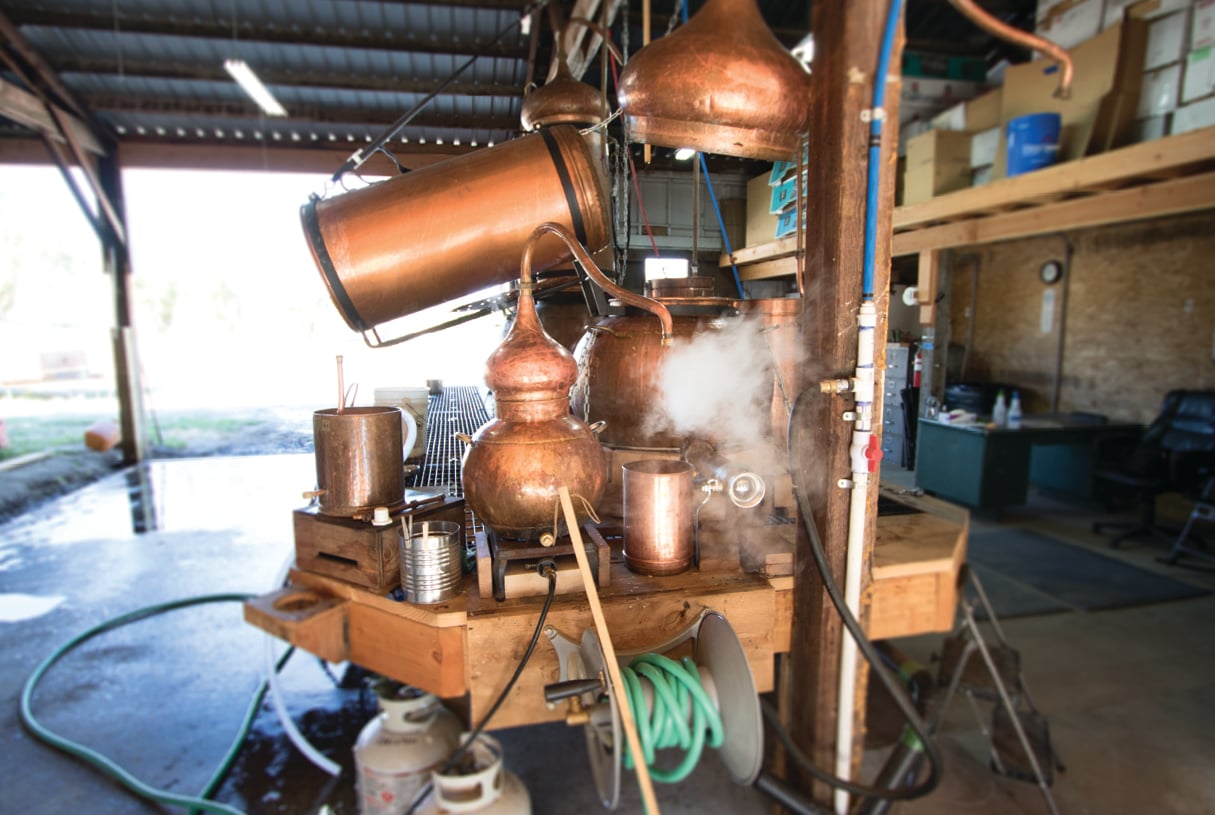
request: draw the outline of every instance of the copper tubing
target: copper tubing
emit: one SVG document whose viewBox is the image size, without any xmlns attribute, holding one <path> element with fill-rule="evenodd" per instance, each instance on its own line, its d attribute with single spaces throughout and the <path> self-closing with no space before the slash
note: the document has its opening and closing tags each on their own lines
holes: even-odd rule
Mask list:
<svg viewBox="0 0 1215 815">
<path fill-rule="evenodd" d="M 671 315 L 666 306 L 650 298 L 625 290 L 607 278 L 594 262 L 590 255 L 562 225 L 550 221 L 537 226 L 527 240 L 523 252 L 520 274 L 520 291 L 530 292 L 532 287 L 532 255 L 538 240 L 546 234 L 556 235 L 563 241 L 591 279 L 608 293 L 625 303 L 650 312 L 658 318 L 661 325 L 661 345 L 668 346 L 672 343 L 673 323 Z"/>
<path fill-rule="evenodd" d="M 629 570 L 648 575 L 673 575 L 687 570 L 692 565 L 695 540 L 693 509 L 693 468 L 688 462 L 666 459 L 644 459 L 623 465 L 624 558 Z"/>
<path fill-rule="evenodd" d="M 1056 98 L 1069 99 L 1074 70 L 1071 58 L 1067 51 L 1055 43 L 1004 23 L 990 15 L 972 0 L 948 0 L 956 9 L 978 26 L 997 37 L 1021 46 L 1044 53 L 1059 63 L 1062 67 L 1060 81 L 1055 93 Z"/>
</svg>

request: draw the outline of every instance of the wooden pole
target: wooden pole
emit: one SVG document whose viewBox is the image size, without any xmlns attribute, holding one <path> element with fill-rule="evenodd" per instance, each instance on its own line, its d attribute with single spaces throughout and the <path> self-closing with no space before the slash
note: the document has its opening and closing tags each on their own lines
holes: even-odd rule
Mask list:
<svg viewBox="0 0 1215 815">
<path fill-rule="evenodd" d="M 635 724 L 628 695 L 625 688 L 608 628 L 603 613 L 593 575 L 584 548 L 575 511 L 567 488 L 562 485 L 559 489 L 559 497 L 598 635 L 603 649 L 607 668 L 624 727 L 627 743 L 632 753 L 645 810 L 650 815 L 660 815 L 651 779 Z"/>
<path fill-rule="evenodd" d="M 851 377 L 856 364 L 857 312 L 861 300 L 864 214 L 869 125 L 861 116 L 872 104 L 873 82 L 889 0 L 849 0 L 812 4 L 812 28 L 821 47 L 811 77 L 807 219 L 806 292 L 803 301 L 803 335 L 807 362 L 801 379 L 813 389 L 819 379 Z M 855 710 L 839 711 L 838 673 L 842 626 L 812 561 L 804 528 L 800 526 L 796 552 L 790 666 L 793 688 L 787 718 L 793 737 L 805 754 L 820 767 L 833 768 L 837 715 L 856 716 L 856 744 L 863 735 L 866 673 L 859 671 Z M 852 405 L 849 399 L 807 393 L 808 404 L 799 409 L 795 436 L 814 441 L 799 451 L 795 466 L 807 475 L 803 484 L 833 574 L 842 586 L 850 494 L 837 483 L 850 477 L 849 445 L 853 426 L 841 417 Z M 879 314 L 875 351 L 878 394 L 882 393 L 893 198 L 902 38 L 900 34 L 892 53 L 886 93 L 875 284 Z M 864 569 L 868 572 L 874 537 L 877 489 L 870 489 L 866 523 Z M 797 781 L 823 806 L 831 802 L 830 788 L 801 775 Z M 875 428 L 881 428 L 880 400 L 873 419 Z"/>
</svg>

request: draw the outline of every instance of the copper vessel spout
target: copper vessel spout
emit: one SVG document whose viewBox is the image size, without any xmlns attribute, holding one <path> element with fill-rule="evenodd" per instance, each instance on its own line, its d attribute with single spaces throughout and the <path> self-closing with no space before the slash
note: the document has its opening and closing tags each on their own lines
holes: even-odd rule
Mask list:
<svg viewBox="0 0 1215 815">
<path fill-rule="evenodd" d="M 709 0 L 683 27 L 641 49 L 626 65 L 620 77 L 618 99 L 633 140 L 673 148 L 690 147 L 706 152 L 769 160 L 790 160 L 796 153 L 799 135 L 807 126 L 810 87 L 808 71 L 783 47 L 765 24 L 754 0 Z"/>
<path fill-rule="evenodd" d="M 655 300 L 622 288 L 605 276 L 585 249 L 570 234 L 566 228 L 556 223 L 543 223 L 535 229 L 524 250 L 521 275 L 521 288 L 525 278 L 530 289 L 532 253 L 540 237 L 545 234 L 553 234 L 561 239 L 591 279 L 608 293 L 625 303 L 650 312 L 658 318 L 661 326 L 661 345 L 670 346 L 674 335 L 673 322 L 669 309 L 663 304 Z"/>
</svg>

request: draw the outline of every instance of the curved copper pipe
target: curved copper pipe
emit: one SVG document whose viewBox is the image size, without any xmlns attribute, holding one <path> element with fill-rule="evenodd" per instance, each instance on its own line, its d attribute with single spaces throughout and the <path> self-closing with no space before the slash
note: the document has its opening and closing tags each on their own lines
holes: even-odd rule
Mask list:
<svg viewBox="0 0 1215 815">
<path fill-rule="evenodd" d="M 1055 43 L 1001 22 L 986 12 L 973 0 L 948 0 L 957 10 L 977 25 L 997 37 L 1033 50 L 1041 51 L 1059 63 L 1062 67 L 1060 81 L 1054 95 L 1061 99 L 1069 99 L 1074 70 L 1071 58 L 1067 51 Z"/>
<path fill-rule="evenodd" d="M 595 263 L 585 248 L 562 225 L 552 222 L 546 222 L 537 226 L 526 241 L 523 252 L 520 273 L 520 293 L 530 293 L 533 285 L 531 267 L 533 250 L 540 238 L 547 234 L 553 234 L 564 242 L 589 276 L 603 289 L 623 302 L 650 312 L 659 319 L 661 326 L 661 343 L 665 346 L 671 345 L 673 334 L 673 322 L 668 308 L 657 301 L 622 288 L 607 278 Z"/>
</svg>

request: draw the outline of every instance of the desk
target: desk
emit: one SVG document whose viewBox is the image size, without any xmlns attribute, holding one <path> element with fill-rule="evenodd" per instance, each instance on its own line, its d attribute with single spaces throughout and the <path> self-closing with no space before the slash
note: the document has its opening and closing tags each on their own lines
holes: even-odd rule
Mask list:
<svg viewBox="0 0 1215 815">
<path fill-rule="evenodd" d="M 960 425 L 925 419 L 919 419 L 916 464 L 916 484 L 941 498 L 996 515 L 1006 506 L 1020 505 L 1026 502 L 1031 475 L 1031 463 L 1035 449 L 1043 450 L 1033 470 L 1046 487 L 1091 496 L 1091 481 L 1101 445 L 1112 440 L 1136 436 L 1142 429 L 1141 425 L 1122 423 L 1101 423 L 1062 416 L 1030 416 L 1019 429 L 996 428 L 978 424 Z"/>
</svg>

